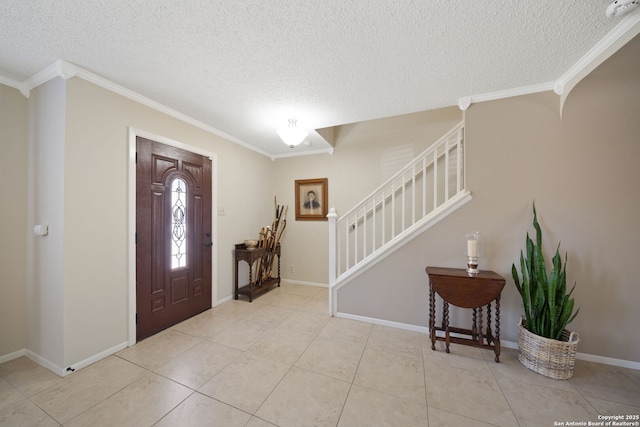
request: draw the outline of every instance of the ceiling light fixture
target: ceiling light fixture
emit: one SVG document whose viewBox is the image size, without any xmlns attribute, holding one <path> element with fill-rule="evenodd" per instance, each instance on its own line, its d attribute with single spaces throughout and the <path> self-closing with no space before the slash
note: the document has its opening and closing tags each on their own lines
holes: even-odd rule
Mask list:
<svg viewBox="0 0 640 427">
<path fill-rule="evenodd" d="M 289 126 L 279 131 L 278 130 L 278 134 L 285 144 L 286 144 L 291 148 L 293 148 L 300 144 L 306 137 L 308 133 L 305 131 L 296 127 L 297 119 L 288 119 Z"/>
<path fill-rule="evenodd" d="M 630 12 L 639 6 L 640 6 L 640 1 L 636 0 L 615 0 L 607 7 L 606 11 L 606 15 L 608 18 L 617 17 L 624 15 Z"/>
</svg>

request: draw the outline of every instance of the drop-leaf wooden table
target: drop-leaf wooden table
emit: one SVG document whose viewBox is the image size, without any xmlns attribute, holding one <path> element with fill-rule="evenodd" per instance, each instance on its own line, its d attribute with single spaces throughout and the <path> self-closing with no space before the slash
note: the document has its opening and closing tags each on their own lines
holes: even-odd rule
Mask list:
<svg viewBox="0 0 640 427">
<path fill-rule="evenodd" d="M 481 271 L 477 274 L 471 275 L 463 269 L 432 267 L 427 267 L 426 272 L 429 278 L 429 328 L 432 347 L 434 351 L 436 340 L 445 341 L 447 354 L 451 342 L 470 346 L 493 349 L 495 354 L 495 361 L 499 363 L 500 347 L 500 296 L 505 284 L 505 279 L 493 271 Z M 473 317 L 471 329 L 458 328 L 449 326 L 449 304 L 459 307 L 473 310 Z M 435 297 L 436 292 L 443 300 L 443 313 L 441 328 L 435 325 L 436 310 Z M 491 326 L 491 305 L 495 300 L 495 336 Z M 487 329 L 483 331 L 483 306 L 486 306 Z M 451 336 L 451 332 L 460 335 L 468 335 L 470 338 Z M 444 331 L 444 337 L 436 335 L 436 331 Z"/>
</svg>

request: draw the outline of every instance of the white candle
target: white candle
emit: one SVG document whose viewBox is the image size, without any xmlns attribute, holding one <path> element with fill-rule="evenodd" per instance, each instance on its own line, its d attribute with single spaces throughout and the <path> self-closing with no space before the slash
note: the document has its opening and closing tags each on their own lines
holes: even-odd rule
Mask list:
<svg viewBox="0 0 640 427">
<path fill-rule="evenodd" d="M 478 241 L 475 239 L 471 239 L 467 241 L 467 245 L 468 255 L 470 257 L 477 257 L 478 255 Z"/>
</svg>

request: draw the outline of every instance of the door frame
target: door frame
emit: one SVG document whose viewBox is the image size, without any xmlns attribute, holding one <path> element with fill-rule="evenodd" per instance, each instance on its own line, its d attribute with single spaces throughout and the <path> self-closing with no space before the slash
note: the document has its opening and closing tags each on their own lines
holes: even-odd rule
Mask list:
<svg viewBox="0 0 640 427">
<path fill-rule="evenodd" d="M 217 178 L 218 165 L 217 154 L 194 146 L 169 139 L 152 133 L 129 127 L 128 153 L 127 202 L 127 247 L 128 269 L 127 273 L 128 305 L 127 321 L 128 327 L 128 346 L 136 344 L 136 244 L 135 240 L 136 228 L 136 137 L 141 137 L 207 157 L 212 161 L 211 187 L 212 195 L 211 201 L 212 205 L 211 211 L 212 239 L 213 244 L 211 254 L 211 259 L 212 272 L 211 276 L 212 296 L 211 307 L 217 307 L 217 260 L 218 246 L 217 207 L 218 203 Z"/>
</svg>

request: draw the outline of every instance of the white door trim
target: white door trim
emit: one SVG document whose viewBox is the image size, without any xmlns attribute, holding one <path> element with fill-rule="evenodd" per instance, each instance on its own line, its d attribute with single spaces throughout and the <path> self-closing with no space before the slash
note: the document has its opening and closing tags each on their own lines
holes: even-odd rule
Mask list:
<svg viewBox="0 0 640 427">
<path fill-rule="evenodd" d="M 132 347 L 136 342 L 136 246 L 135 240 L 136 226 L 136 140 L 138 136 L 201 155 L 209 157 L 212 162 L 212 207 L 211 211 L 212 235 L 213 244 L 211 253 L 212 259 L 212 272 L 211 276 L 212 296 L 212 307 L 217 306 L 217 251 L 217 239 L 218 235 L 217 218 L 217 173 L 218 169 L 217 154 L 209 151 L 131 127 L 129 127 L 128 155 L 127 202 L 127 246 L 128 268 L 127 276 L 128 298 L 128 344 Z"/>
</svg>

